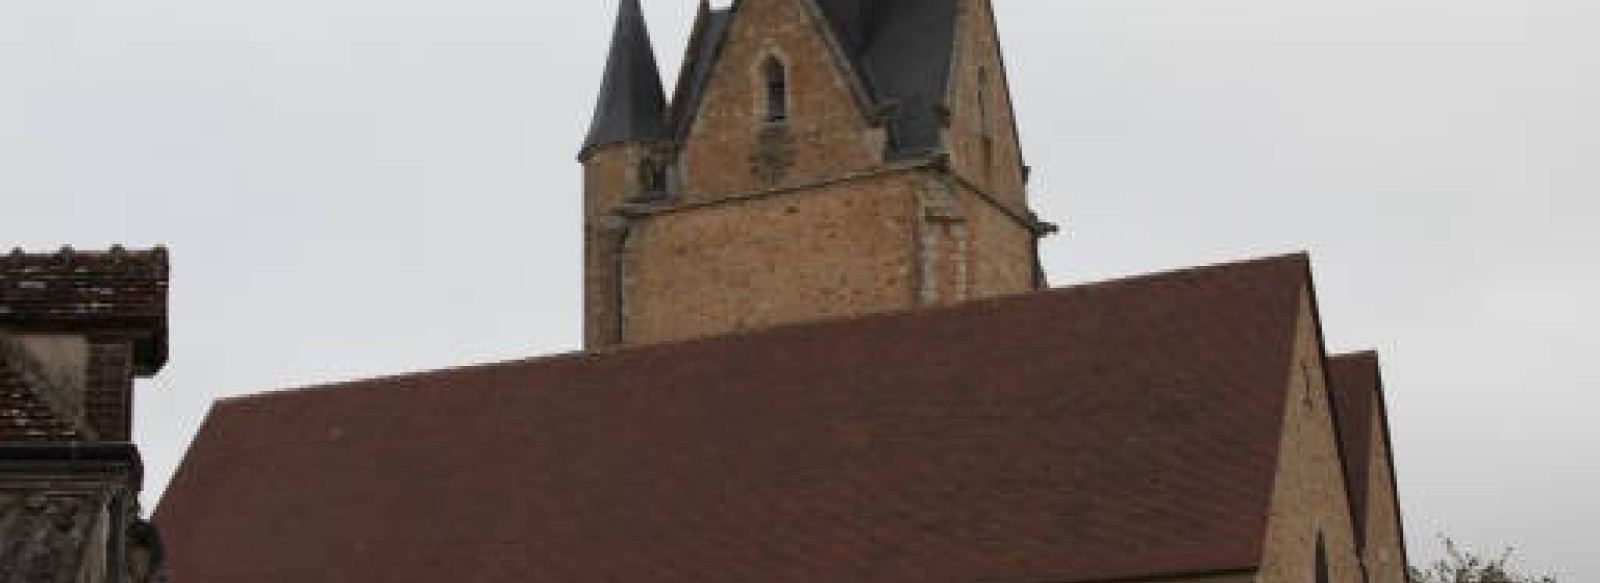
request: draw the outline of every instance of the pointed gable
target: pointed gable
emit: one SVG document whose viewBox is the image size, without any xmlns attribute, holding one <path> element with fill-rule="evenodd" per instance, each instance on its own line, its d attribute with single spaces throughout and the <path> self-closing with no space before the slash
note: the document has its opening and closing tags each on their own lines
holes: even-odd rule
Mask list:
<svg viewBox="0 0 1600 583">
<path fill-rule="evenodd" d="M 1260 556 L 1299 302 L 1308 269 L 1302 255 L 1104 283 L 933 310 L 789 327 L 750 335 L 428 373 L 226 401 L 215 407 L 157 512 L 177 580 L 320 583 L 558 580 L 576 583 L 647 579 L 660 582 L 853 581 L 861 583 L 1096 580 L 1141 575 L 1249 568 Z"/>
<path fill-rule="evenodd" d="M 666 99 L 645 19 L 638 0 L 622 0 L 620 7 L 600 92 L 591 125 L 583 146 L 584 151 L 606 144 L 635 141 L 654 141 L 666 138 Z"/>
<path fill-rule="evenodd" d="M 866 91 L 873 107 L 888 115 L 890 155 L 897 157 L 924 154 L 938 147 L 941 122 L 939 112 L 947 86 L 960 0 L 800 0 L 814 3 L 826 19 L 827 29 L 842 52 L 856 83 Z M 674 125 L 680 138 L 685 134 L 700 105 L 710 73 L 726 39 L 727 24 L 735 9 L 703 10 L 691 40 L 674 101 Z"/>
<path fill-rule="evenodd" d="M 715 59 L 723 44 L 731 17 L 731 9 L 711 9 L 708 0 L 701 0 L 695 23 L 686 50 L 671 107 L 671 124 L 673 138 L 681 140 L 686 136 L 694 109 L 700 102 L 711 73 Z"/>
<path fill-rule="evenodd" d="M 1350 492 L 1351 505 L 1358 539 L 1363 535 L 1367 504 L 1373 428 L 1371 426 L 1378 389 L 1378 362 L 1376 353 L 1371 352 L 1332 357 L 1329 361 L 1329 371 L 1343 452 L 1343 467 Z"/>
<path fill-rule="evenodd" d="M 1405 582 L 1407 565 L 1404 528 L 1402 522 L 1379 357 L 1374 351 L 1331 357 L 1329 367 L 1344 454 L 1343 462 L 1358 542 L 1372 583 L 1401 583 Z"/>
<path fill-rule="evenodd" d="M 871 102 L 845 52 L 838 44 L 825 17 L 812 0 L 745 0 L 735 3 L 726 14 L 703 10 L 697 42 L 692 44 L 684 78 L 692 84 L 678 93 L 691 101 L 675 104 L 674 114 L 682 134 L 677 163 L 682 190 L 705 195 L 755 192 L 780 184 L 805 184 L 828 180 L 878 165 L 884 156 L 883 131 L 875 123 Z"/>
</svg>

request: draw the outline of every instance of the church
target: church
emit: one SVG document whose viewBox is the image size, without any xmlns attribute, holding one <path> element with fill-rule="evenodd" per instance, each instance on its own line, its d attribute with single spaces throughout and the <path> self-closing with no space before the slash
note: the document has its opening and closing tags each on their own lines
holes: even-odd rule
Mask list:
<svg viewBox="0 0 1600 583">
<path fill-rule="evenodd" d="M 1052 289 L 1039 263 L 1039 242 L 1058 230 L 1030 210 L 1029 176 L 990 0 L 739 0 L 722 9 L 702 1 L 676 82 L 668 94 L 638 0 L 621 0 L 590 130 L 582 142 L 585 348 L 582 352 L 261 394 L 216 402 L 155 514 L 153 528 L 132 516 L 101 528 L 96 566 L 74 582 L 122 581 L 130 560 L 177 583 L 524 581 L 1085 583 L 1110 582 L 1404 583 L 1405 547 L 1378 355 L 1327 353 L 1309 256 L 1293 254 Z M 0 337 L 21 347 L 0 355 L 0 415 L 27 419 L 35 440 L 61 447 L 83 441 L 30 394 L 41 376 L 16 373 L 53 352 L 0 303 Z M 51 323 L 51 334 L 98 339 L 111 321 L 138 374 L 154 374 L 165 359 L 165 293 L 140 304 L 150 320 L 89 317 Z M 0 514 L 13 487 L 29 470 L 0 455 Z M 134 451 L 104 482 L 128 492 L 138 463 Z M 0 300 L 31 277 L 0 259 Z M 15 265 L 49 264 L 60 257 L 18 256 Z M 138 289 L 165 289 L 165 251 L 156 281 Z M 112 274 L 129 262 L 96 255 Z M 34 286 L 30 301 L 50 302 L 50 290 Z M 12 556 L 0 545 L 0 582 Z M 82 297 L 69 296 L 62 310 L 83 309 Z M 12 446 L 0 425 L 0 453 Z"/>
</svg>

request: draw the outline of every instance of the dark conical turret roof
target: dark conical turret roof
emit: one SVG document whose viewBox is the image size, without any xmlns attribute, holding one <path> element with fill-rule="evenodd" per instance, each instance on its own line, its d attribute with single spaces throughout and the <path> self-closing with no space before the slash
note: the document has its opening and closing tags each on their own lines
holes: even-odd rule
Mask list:
<svg viewBox="0 0 1600 583">
<path fill-rule="evenodd" d="M 621 0 L 615 31 L 593 119 L 583 147 L 584 152 L 596 146 L 619 142 L 660 140 L 666 138 L 666 99 L 645 19 L 638 0 Z"/>
</svg>

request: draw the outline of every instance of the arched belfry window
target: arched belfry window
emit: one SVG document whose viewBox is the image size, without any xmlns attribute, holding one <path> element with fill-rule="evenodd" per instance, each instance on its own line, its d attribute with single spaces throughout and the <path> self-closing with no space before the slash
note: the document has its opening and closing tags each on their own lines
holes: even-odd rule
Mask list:
<svg viewBox="0 0 1600 583">
<path fill-rule="evenodd" d="M 979 132 L 981 139 L 981 155 L 983 178 L 992 180 L 995 170 L 995 150 L 993 126 L 993 110 L 992 97 L 990 89 L 990 70 L 986 67 L 979 67 L 977 74 L 977 100 Z"/>
<path fill-rule="evenodd" d="M 766 105 L 765 120 L 770 123 L 779 123 L 787 121 L 789 117 L 788 88 L 788 82 L 785 66 L 777 57 L 768 57 L 762 68 Z"/>
</svg>

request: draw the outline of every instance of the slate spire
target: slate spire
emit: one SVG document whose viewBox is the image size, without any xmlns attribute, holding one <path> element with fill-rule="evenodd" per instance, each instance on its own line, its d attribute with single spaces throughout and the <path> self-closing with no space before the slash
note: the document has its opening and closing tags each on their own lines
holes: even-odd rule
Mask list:
<svg viewBox="0 0 1600 583">
<path fill-rule="evenodd" d="M 664 139 L 666 135 L 666 100 L 658 67 L 644 16 L 638 0 L 621 0 L 613 38 L 593 119 L 583 147 L 584 152 L 599 145 L 628 141 L 646 141 Z"/>
</svg>

